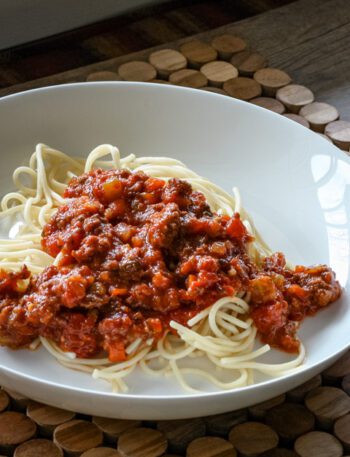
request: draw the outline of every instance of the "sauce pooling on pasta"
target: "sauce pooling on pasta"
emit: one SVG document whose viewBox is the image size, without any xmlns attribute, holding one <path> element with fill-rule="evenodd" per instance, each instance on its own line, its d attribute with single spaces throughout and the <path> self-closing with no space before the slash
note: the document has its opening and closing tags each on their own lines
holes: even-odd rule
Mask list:
<svg viewBox="0 0 350 457">
<path fill-rule="evenodd" d="M 247 255 L 247 244 L 253 241 L 237 213 L 232 217 L 222 216 L 212 213 L 202 193 L 194 191 L 188 182 L 177 179 L 163 180 L 127 170 L 104 170 L 98 169 L 73 179 L 65 191 L 66 204 L 60 207 L 43 230 L 42 248 L 56 259 L 56 265 L 48 267 L 41 273 L 31 277 L 25 266 L 19 274 L 0 271 L 0 343 L 15 348 L 27 345 L 40 335 L 52 339 L 62 350 L 73 352 L 80 358 L 91 358 L 105 350 L 112 362 L 126 360 L 126 347 L 137 339 L 153 344 L 169 330 L 169 322 L 173 320 L 185 325 L 189 319 L 222 297 L 246 293 L 250 294 L 251 316 L 263 341 L 288 352 L 298 352 L 299 344 L 296 334 L 299 323 L 307 316 L 328 305 L 339 297 L 341 290 L 331 269 L 325 266 L 287 268 L 283 254 L 278 253 L 264 259 L 260 265 L 256 265 Z"/>
</svg>

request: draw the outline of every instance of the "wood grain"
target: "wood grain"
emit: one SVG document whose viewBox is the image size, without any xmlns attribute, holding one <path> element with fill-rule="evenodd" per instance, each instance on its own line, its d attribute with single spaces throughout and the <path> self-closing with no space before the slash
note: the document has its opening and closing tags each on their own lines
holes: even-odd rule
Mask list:
<svg viewBox="0 0 350 457">
<path fill-rule="evenodd" d="M 267 58 L 264 56 L 256 52 L 244 51 L 240 53 L 235 55 L 231 59 L 231 63 L 237 67 L 240 75 L 245 76 L 252 76 L 257 71 L 267 66 Z"/>
<path fill-rule="evenodd" d="M 221 60 L 230 60 L 233 54 L 240 52 L 246 49 L 247 44 L 241 37 L 230 34 L 225 34 L 223 35 L 218 35 L 213 39 L 211 44 L 218 53 Z"/>
<path fill-rule="evenodd" d="M 124 80 L 128 81 L 132 81 L 147 82 L 151 80 L 156 78 L 157 72 L 154 66 L 147 62 L 132 60 L 134 61 L 127 62 L 119 66 L 118 71 L 119 76 Z"/>
<path fill-rule="evenodd" d="M 334 433 L 336 437 L 340 440 L 344 447 L 344 449 L 348 452 L 350 452 L 350 414 L 347 414 L 336 421 L 334 425 Z"/>
<path fill-rule="evenodd" d="M 326 125 L 331 122 L 335 121 L 339 117 L 339 113 L 337 109 L 333 106 L 327 103 L 318 102 L 314 102 L 303 107 L 299 112 L 301 116 L 305 117 L 310 124 L 312 130 L 317 131 L 315 132 L 323 133 Z"/>
<path fill-rule="evenodd" d="M 22 413 L 10 411 L 5 412 L 0 414 L 0 451 L 11 452 L 14 446 L 18 445 L 34 437 L 36 432 L 36 427 L 35 423 L 24 414 Z"/>
<path fill-rule="evenodd" d="M 114 443 L 116 442 L 120 435 L 126 431 L 141 425 L 141 421 L 133 420 L 125 420 L 106 418 L 101 417 L 97 416 L 93 416 L 92 419 L 93 422 L 103 433 L 107 442 Z"/>
<path fill-rule="evenodd" d="M 55 429 L 53 437 L 55 443 L 65 451 L 68 456 L 79 456 L 82 452 L 101 445 L 103 441 L 103 437 L 102 433 L 95 424 L 84 420 L 73 420 L 60 425 Z"/>
<path fill-rule="evenodd" d="M 186 57 L 179 52 L 174 49 L 168 48 L 153 52 L 149 56 L 149 61 L 151 65 L 156 68 L 160 77 L 167 78 L 172 72 L 184 69 L 187 65 L 187 61 Z"/>
<path fill-rule="evenodd" d="M 278 100 L 274 98 L 270 97 L 258 97 L 251 100 L 249 101 L 252 103 L 256 105 L 269 110 L 275 112 L 279 114 L 283 114 L 285 111 L 285 106 Z"/>
<path fill-rule="evenodd" d="M 51 441 L 46 439 L 36 439 L 25 442 L 16 448 L 14 453 L 14 457 L 63 457 L 63 451 L 55 444 Z"/>
<path fill-rule="evenodd" d="M 186 457 L 236 457 L 237 453 L 232 444 L 228 441 L 222 438 L 214 437 L 204 437 L 193 440 L 187 449 Z"/>
<path fill-rule="evenodd" d="M 63 423 L 71 420 L 75 417 L 75 413 L 65 410 L 57 408 L 42 404 L 37 402 L 32 401 L 28 403 L 27 412 L 27 416 L 33 420 L 37 424 L 42 435 L 51 437 L 54 430 L 57 426 Z"/>
<path fill-rule="evenodd" d="M 223 61 L 214 61 L 206 64 L 202 66 L 200 70 L 203 75 L 208 79 L 210 85 L 217 87 L 220 87 L 227 81 L 237 77 L 238 75 L 238 70 L 231 64 L 227 62 Z"/>
<path fill-rule="evenodd" d="M 235 98 L 247 101 L 260 96 L 262 91 L 261 85 L 253 79 L 245 77 L 239 77 L 232 79 L 230 79 L 224 83 L 223 88 L 229 95 Z"/>
<path fill-rule="evenodd" d="M 290 84 L 291 80 L 290 76 L 284 71 L 276 68 L 269 67 L 267 68 L 263 68 L 255 72 L 253 78 L 263 87 L 263 93 L 267 96 L 275 96 L 276 92 L 281 88 L 289 84 Z"/>
<path fill-rule="evenodd" d="M 345 151 L 349 151 L 350 145 L 350 122 L 340 120 L 329 123 L 325 128 L 325 133 L 333 142 L 337 146 Z M 343 363 L 347 369 L 348 373 L 350 369 L 349 367 L 350 363 L 345 364 L 345 359 Z"/>
<path fill-rule="evenodd" d="M 296 84 L 290 84 L 278 90 L 276 94 L 276 99 L 282 102 L 287 108 L 291 112 L 297 114 L 302 107 L 313 102 L 314 100 L 314 95 L 311 90 L 304 86 Z"/>
<path fill-rule="evenodd" d="M 333 436 L 329 433 L 317 431 L 314 431 L 301 436 L 297 439 L 294 445 L 294 449 L 300 457 L 340 457 L 343 455 L 343 451 L 341 443 Z"/>
<path fill-rule="evenodd" d="M 218 52 L 209 44 L 199 40 L 191 40 L 180 46 L 180 52 L 187 58 L 190 67 L 197 69 L 202 65 L 217 59 Z"/>
<path fill-rule="evenodd" d="M 266 415 L 266 423 L 269 425 L 278 433 L 279 437 L 288 442 L 294 441 L 297 437 L 313 430 L 315 425 L 315 419 L 312 413 L 309 412 L 303 405 L 286 402 L 277 406 L 276 406 L 269 410 Z"/>
<path fill-rule="evenodd" d="M 244 37 L 249 42 L 251 46 L 268 59 L 271 66 L 285 70 L 298 84 L 302 84 L 310 88 L 314 92 L 316 99 L 336 105 L 343 120 L 350 120 L 350 80 L 347 76 L 350 72 L 350 59 L 344 58 L 350 47 L 350 3 L 346 0 L 301 0 L 250 18 L 206 32 L 195 35 L 192 39 L 198 39 L 209 42 L 215 35 L 229 33 Z M 187 38 L 146 50 L 115 58 L 58 74 L 53 77 L 42 78 L 0 90 L 0 96 L 36 87 L 86 80 L 87 75 L 95 71 L 109 70 L 114 71 L 121 63 L 132 60 L 146 60 L 149 53 L 155 50 L 171 46 L 177 47 L 186 42 Z M 342 12 L 337 15 L 333 12 Z"/>
<path fill-rule="evenodd" d="M 242 457 L 254 457 L 273 448 L 277 447 L 279 439 L 277 433 L 270 427 L 264 424 L 257 422 L 247 422 L 233 427 L 229 434 L 229 440 L 239 452 Z"/>
<path fill-rule="evenodd" d="M 164 435 L 160 431 L 147 428 L 136 428 L 124 432 L 120 437 L 118 441 L 118 450 L 123 457 L 158 457 L 165 453 L 167 446 L 167 441 Z"/>
<path fill-rule="evenodd" d="M 173 73 L 169 77 L 169 82 L 173 84 L 187 87 L 198 88 L 204 87 L 207 85 L 208 81 L 207 77 L 201 72 L 197 70 L 193 69 L 184 69 Z"/>
<path fill-rule="evenodd" d="M 307 395 L 305 399 L 305 406 L 315 415 L 320 427 L 327 430 L 331 428 L 335 420 L 344 415 L 350 412 L 350 397 L 340 389 L 333 387 L 323 386 L 312 390 Z"/>
</svg>

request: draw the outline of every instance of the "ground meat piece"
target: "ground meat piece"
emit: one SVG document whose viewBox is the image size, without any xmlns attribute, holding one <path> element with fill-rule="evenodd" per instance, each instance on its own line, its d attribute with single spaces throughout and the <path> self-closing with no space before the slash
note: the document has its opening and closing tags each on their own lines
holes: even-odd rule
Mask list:
<svg viewBox="0 0 350 457">
<path fill-rule="evenodd" d="M 138 338 L 143 343 L 154 344 L 170 329 L 169 322 L 173 319 L 185 325 L 189 319 L 221 298 L 239 293 L 251 299 L 251 315 L 263 341 L 291 352 L 296 351 L 299 345 L 296 335 L 298 324 L 305 316 L 315 312 L 338 298 L 341 290 L 331 270 L 326 267 L 298 267 L 294 270 L 286 267 L 283 255 L 278 253 L 266 258 L 262 265 L 255 265 L 247 255 L 247 243 L 253 241 L 238 213 L 231 216 L 212 214 L 203 194 L 194 191 L 189 183 L 178 179 L 164 180 L 150 177 L 143 173 L 124 170 L 107 170 L 97 169 L 73 179 L 65 190 L 66 203 L 60 207 L 43 230 L 42 248 L 56 259 L 55 265 L 30 278 L 25 268 L 19 273 L 0 272 L 0 344 L 16 347 L 26 345 L 41 335 L 53 340 L 64 350 L 74 352 L 80 357 L 92 357 L 103 349 L 114 363 L 125 359 L 127 346 Z"/>
<path fill-rule="evenodd" d="M 154 214 L 151 219 L 151 226 L 148 231 L 148 240 L 150 244 L 157 248 L 165 248 L 170 247 L 179 233 L 181 221 L 180 220 L 180 212 L 177 204 L 173 203 L 169 203 L 159 212 Z"/>
</svg>

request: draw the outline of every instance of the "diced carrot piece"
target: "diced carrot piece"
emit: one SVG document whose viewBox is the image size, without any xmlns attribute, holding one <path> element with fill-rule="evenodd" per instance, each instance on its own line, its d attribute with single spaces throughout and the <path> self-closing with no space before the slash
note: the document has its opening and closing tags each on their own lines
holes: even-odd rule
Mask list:
<svg viewBox="0 0 350 457">
<path fill-rule="evenodd" d="M 128 293 L 128 289 L 122 288 L 115 288 L 111 291 L 111 295 L 114 296 L 119 296 L 126 295 Z"/>
</svg>

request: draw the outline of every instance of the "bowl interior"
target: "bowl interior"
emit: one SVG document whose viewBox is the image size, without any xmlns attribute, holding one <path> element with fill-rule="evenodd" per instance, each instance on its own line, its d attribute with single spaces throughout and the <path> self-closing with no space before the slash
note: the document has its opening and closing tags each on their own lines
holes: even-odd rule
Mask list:
<svg viewBox="0 0 350 457">
<path fill-rule="evenodd" d="M 349 288 L 349 265 L 350 163 L 345 154 L 314 133 L 280 116 L 246 103 L 211 93 L 169 86 L 131 83 L 97 83 L 60 86 L 23 93 L 0 100 L 0 195 L 4 194 L 13 188 L 11 174 L 16 167 L 27 162 L 37 142 L 43 142 L 72 155 L 85 155 L 99 143 L 117 144 L 123 156 L 132 153 L 140 156 L 156 155 L 170 156 L 181 160 L 196 171 L 229 191 L 237 185 L 240 189 L 244 205 L 252 215 L 257 227 L 269 245 L 276 251 L 283 251 L 293 263 L 327 263 L 332 266 L 346 291 L 337 303 L 303 324 L 300 334 L 307 349 L 307 357 L 303 370 L 307 370 L 346 348 L 349 343 L 350 311 L 346 301 Z M 25 351 L 12 351 L 1 348 L 1 363 L 5 371 L 10 370 L 57 385 L 97 392 L 109 392 L 108 386 L 85 375 L 67 370 L 60 366 L 43 350 L 32 353 Z M 183 391 L 170 379 L 148 379 L 141 375 L 131 377 L 131 396 L 175 397 L 183 395 Z M 259 385 L 248 387 L 253 392 Z"/>
</svg>

